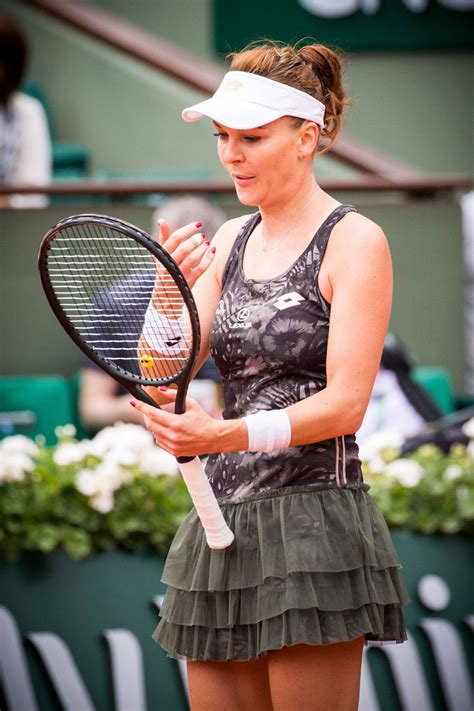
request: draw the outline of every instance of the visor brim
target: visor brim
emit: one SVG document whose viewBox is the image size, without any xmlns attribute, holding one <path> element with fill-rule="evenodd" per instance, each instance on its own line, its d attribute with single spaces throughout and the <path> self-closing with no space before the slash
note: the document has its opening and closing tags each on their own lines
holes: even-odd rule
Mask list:
<svg viewBox="0 0 474 711">
<path fill-rule="evenodd" d="M 185 122 L 195 122 L 205 117 L 209 118 L 226 127 L 238 130 L 244 130 L 257 128 L 280 118 L 286 114 L 264 106 L 258 106 L 254 103 L 231 100 L 227 101 L 221 98 L 212 97 L 212 98 L 187 108 L 182 111 L 182 117 Z"/>
</svg>

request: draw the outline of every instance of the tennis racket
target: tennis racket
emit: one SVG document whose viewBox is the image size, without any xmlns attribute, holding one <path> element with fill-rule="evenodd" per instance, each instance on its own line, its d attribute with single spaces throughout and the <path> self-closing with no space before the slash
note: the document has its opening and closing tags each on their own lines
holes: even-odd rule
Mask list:
<svg viewBox="0 0 474 711">
<path fill-rule="evenodd" d="M 52 227 L 43 238 L 38 257 L 38 265 L 44 290 L 50 305 L 64 329 L 80 349 L 96 364 L 139 400 L 158 408 L 157 404 L 142 387 L 177 383 L 175 414 L 184 414 L 187 390 L 199 352 L 200 332 L 198 313 L 190 288 L 176 263 L 164 249 L 142 230 L 116 218 L 92 214 L 83 214 L 65 218 Z M 234 536 L 225 521 L 199 458 L 180 456 L 177 461 L 206 534 L 210 548 L 225 548 L 232 543 Z M 155 312 L 165 317 L 160 320 L 146 321 L 146 314 L 151 302 Z M 150 343 L 160 343 L 159 353 Z"/>
</svg>

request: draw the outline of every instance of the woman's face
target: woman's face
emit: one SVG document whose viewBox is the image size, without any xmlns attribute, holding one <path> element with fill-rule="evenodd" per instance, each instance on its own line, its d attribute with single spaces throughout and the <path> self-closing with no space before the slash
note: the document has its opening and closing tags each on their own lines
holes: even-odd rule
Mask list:
<svg viewBox="0 0 474 711">
<path fill-rule="evenodd" d="M 308 161 L 301 158 L 309 157 L 310 164 L 312 152 L 307 152 L 307 123 L 297 128 L 292 127 L 290 117 L 283 117 L 258 128 L 247 130 L 238 130 L 229 128 L 214 122 L 218 139 L 218 153 L 222 164 L 233 178 L 239 200 L 245 205 L 262 206 L 276 204 L 299 188 L 303 172 L 308 166 Z M 316 135 L 318 130 L 311 129 Z"/>
</svg>

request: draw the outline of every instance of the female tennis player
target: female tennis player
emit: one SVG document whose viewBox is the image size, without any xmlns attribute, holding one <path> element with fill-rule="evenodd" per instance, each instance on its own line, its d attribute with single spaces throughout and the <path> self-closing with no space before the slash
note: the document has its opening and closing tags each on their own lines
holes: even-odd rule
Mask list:
<svg viewBox="0 0 474 711">
<path fill-rule="evenodd" d="M 215 255 L 191 236 L 200 225 L 192 224 L 173 232 L 161 222 L 161 240 L 191 284 L 201 320 L 202 344 L 198 368 L 210 351 L 224 380 L 224 420 L 212 419 L 189 397 L 184 416 L 171 412 L 176 391 L 163 389 L 156 401 L 168 403 L 164 411 L 136 402 L 159 446 L 176 456 L 210 453 L 205 470 L 235 540 L 226 550 L 210 550 L 195 510 L 190 512 L 172 542 L 162 579 L 168 586 L 154 638 L 173 658 L 186 658 L 192 711 L 288 711 L 305 708 L 315 711 L 352 711 L 358 708 L 362 645 L 401 642 L 406 639 L 402 608 L 409 600 L 399 572 L 400 563 L 385 523 L 363 481 L 355 436 L 366 409 L 380 361 L 391 308 L 392 270 L 388 241 L 378 225 L 323 191 L 314 177 L 313 158 L 330 147 L 339 131 L 346 100 L 342 84 L 343 63 L 338 54 L 323 45 L 291 46 L 266 42 L 232 55 L 232 65 L 213 97 L 183 111 L 184 121 L 212 119 L 220 161 L 233 178 L 240 203 L 258 210 L 225 223 L 214 238 Z"/>
</svg>

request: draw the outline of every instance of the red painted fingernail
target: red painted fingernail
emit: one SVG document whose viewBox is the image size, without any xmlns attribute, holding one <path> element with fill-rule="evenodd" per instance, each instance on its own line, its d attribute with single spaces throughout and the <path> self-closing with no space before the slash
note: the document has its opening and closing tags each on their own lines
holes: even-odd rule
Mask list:
<svg viewBox="0 0 474 711">
<path fill-rule="evenodd" d="M 136 407 L 136 406 L 135 402 L 131 401 L 130 400 L 130 404 L 132 407 Z"/>
<path fill-rule="evenodd" d="M 206 234 L 204 233 L 202 233 L 202 238 L 205 239 L 206 239 Z"/>
<path fill-rule="evenodd" d="M 206 245 L 209 246 L 210 246 L 210 241 L 206 241 Z"/>
<path fill-rule="evenodd" d="M 200 223 L 196 223 L 196 227 L 199 229 L 201 226 L 202 228 L 202 223 L 198 222 Z"/>
<path fill-rule="evenodd" d="M 214 246 L 211 251 L 213 254 L 216 252 L 216 248 Z"/>
</svg>

